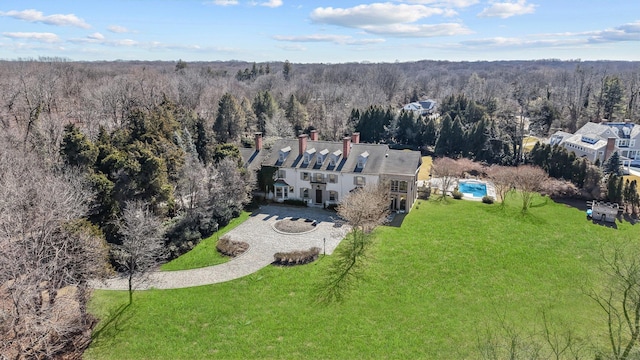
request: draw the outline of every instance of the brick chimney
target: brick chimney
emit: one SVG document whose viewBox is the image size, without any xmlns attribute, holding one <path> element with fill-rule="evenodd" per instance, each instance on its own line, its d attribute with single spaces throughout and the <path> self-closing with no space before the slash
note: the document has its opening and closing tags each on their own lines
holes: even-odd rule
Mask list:
<svg viewBox="0 0 640 360">
<path fill-rule="evenodd" d="M 348 158 L 351 146 L 351 137 L 346 136 L 346 137 L 343 138 L 343 152 L 342 154 L 345 159 Z"/>
<path fill-rule="evenodd" d="M 299 148 L 299 154 L 302 155 L 303 155 L 306 150 L 307 146 L 307 136 L 306 134 L 302 134 L 298 136 Z"/>
<path fill-rule="evenodd" d="M 318 131 L 316 130 L 311 130 L 310 133 L 310 140 L 313 141 L 318 141 Z"/>
<path fill-rule="evenodd" d="M 608 158 L 612 155 L 615 150 L 615 144 L 616 138 L 611 137 L 613 138 L 607 138 L 607 143 L 603 159 L 603 163 L 608 160 Z"/>
<path fill-rule="evenodd" d="M 257 132 L 253 135 L 255 135 L 255 147 L 256 151 L 260 151 L 262 149 L 263 145 L 263 143 L 262 132 Z"/>
<path fill-rule="evenodd" d="M 360 133 L 358 132 L 354 132 L 351 136 L 351 142 L 355 144 L 359 144 L 360 142 Z"/>
</svg>

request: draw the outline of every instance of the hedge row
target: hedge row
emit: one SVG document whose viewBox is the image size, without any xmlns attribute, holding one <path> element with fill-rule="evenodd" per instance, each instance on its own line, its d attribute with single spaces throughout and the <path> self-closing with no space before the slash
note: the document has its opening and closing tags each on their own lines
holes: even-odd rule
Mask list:
<svg viewBox="0 0 640 360">
<path fill-rule="evenodd" d="M 217 250 L 223 255 L 232 257 L 236 257 L 244 253 L 249 248 L 249 244 L 245 242 L 231 240 L 228 236 L 224 236 L 220 238 L 216 246 Z"/>
<path fill-rule="evenodd" d="M 318 257 L 321 249 L 317 247 L 313 247 L 308 250 L 304 251 L 296 251 L 285 253 L 278 253 L 274 254 L 274 260 L 273 264 L 276 265 L 289 266 L 306 264 L 315 261 Z"/>
</svg>

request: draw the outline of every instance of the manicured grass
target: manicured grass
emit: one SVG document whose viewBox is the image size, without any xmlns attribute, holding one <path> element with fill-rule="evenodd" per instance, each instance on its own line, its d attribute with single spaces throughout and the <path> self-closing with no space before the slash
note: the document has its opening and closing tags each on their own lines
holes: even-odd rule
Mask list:
<svg viewBox="0 0 640 360">
<path fill-rule="evenodd" d="M 215 265 L 223 263 L 229 260 L 229 258 L 221 255 L 216 248 L 216 243 L 219 238 L 249 218 L 251 212 L 242 212 L 239 217 L 232 219 L 227 226 L 220 228 L 218 232 L 200 242 L 189 252 L 161 266 L 161 270 L 166 271 L 171 271 L 197 268 Z"/>
<path fill-rule="evenodd" d="M 250 276 L 226 283 L 179 290 L 135 292 L 133 305 L 102 331 L 96 333 L 96 338 L 86 355 L 86 359 L 192 359 L 279 358 L 367 359 L 372 358 L 423 359 L 480 359 L 476 346 L 486 327 L 495 328 L 500 317 L 526 335 L 540 330 L 543 310 L 554 325 L 567 323 L 579 339 L 592 343 L 606 342 L 604 322 L 599 309 L 582 290 L 601 281 L 597 271 L 601 245 L 613 241 L 638 241 L 638 227 L 618 222 L 618 230 L 591 224 L 581 211 L 551 202 L 537 201 L 528 216 L 520 214 L 519 203 L 512 198 L 506 208 L 469 201 L 420 201 L 406 217 L 401 227 L 383 227 L 378 230 L 373 256 L 364 278 L 343 303 L 327 306 L 314 303 L 313 290 L 329 263 L 330 256 L 305 266 L 287 268 L 270 266 Z M 96 291 L 90 305 L 96 315 L 103 318 L 127 302 L 127 292 Z"/>
<path fill-rule="evenodd" d="M 430 156 L 423 156 L 422 159 L 422 164 L 420 170 L 418 174 L 418 180 L 429 180 L 430 168 L 431 170 L 432 162 L 432 157 Z"/>
</svg>

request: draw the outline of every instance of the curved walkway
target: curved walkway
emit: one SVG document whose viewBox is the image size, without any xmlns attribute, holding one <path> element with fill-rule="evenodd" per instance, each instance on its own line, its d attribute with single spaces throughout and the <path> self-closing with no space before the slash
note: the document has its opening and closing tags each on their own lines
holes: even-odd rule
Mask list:
<svg viewBox="0 0 640 360">
<path fill-rule="evenodd" d="M 149 273 L 143 278 L 134 279 L 134 286 L 136 290 L 159 289 L 174 289 L 206 285 L 233 280 L 256 272 L 274 261 L 274 254 L 278 252 L 289 252 L 295 250 L 306 250 L 314 246 L 323 249 L 326 243 L 326 253 L 331 254 L 348 231 L 348 227 L 336 222 L 335 213 L 315 208 L 301 208 L 270 205 L 262 207 L 253 213 L 250 218 L 226 234 L 233 240 L 247 242 L 251 247 L 242 255 L 222 264 L 203 268 L 175 271 L 161 271 Z M 318 223 L 313 231 L 302 234 L 285 234 L 277 232 L 273 227 L 274 222 L 293 217 L 315 219 Z M 118 290 L 128 290 L 127 277 L 117 277 L 91 284 L 95 289 Z"/>
</svg>

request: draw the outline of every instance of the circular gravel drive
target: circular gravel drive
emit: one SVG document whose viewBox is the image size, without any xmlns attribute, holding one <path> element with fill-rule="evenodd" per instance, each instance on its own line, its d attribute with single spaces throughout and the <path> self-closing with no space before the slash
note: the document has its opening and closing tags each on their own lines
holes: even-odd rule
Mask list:
<svg viewBox="0 0 640 360">
<path fill-rule="evenodd" d="M 323 209 L 311 208 L 290 207 L 274 205 L 270 205 L 261 207 L 252 214 L 249 219 L 234 229 L 227 233 L 231 240 L 246 242 L 250 245 L 249 249 L 242 255 L 222 264 L 203 268 L 175 271 L 160 271 L 147 274 L 144 279 L 140 278 L 134 280 L 135 290 L 158 289 L 172 289 L 199 286 L 229 281 L 251 274 L 270 264 L 274 261 L 274 254 L 278 252 L 288 252 L 296 250 L 306 250 L 315 246 L 326 251 L 330 255 L 349 230 L 348 226 L 338 221 L 335 213 Z M 296 234 L 277 231 L 274 227 L 275 222 L 292 218 L 311 219 L 317 221 L 313 231 Z M 126 277 L 117 277 L 98 282 L 93 282 L 92 286 L 97 289 L 118 290 L 128 290 L 128 285 Z"/>
</svg>

